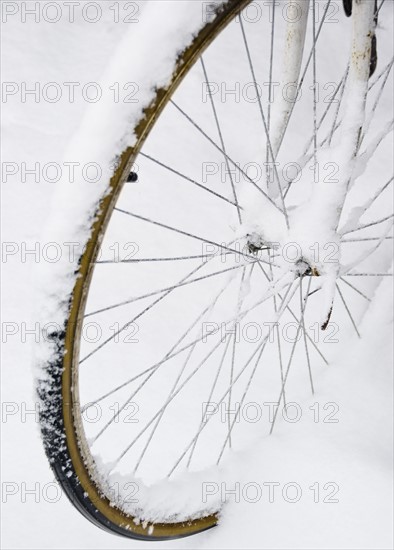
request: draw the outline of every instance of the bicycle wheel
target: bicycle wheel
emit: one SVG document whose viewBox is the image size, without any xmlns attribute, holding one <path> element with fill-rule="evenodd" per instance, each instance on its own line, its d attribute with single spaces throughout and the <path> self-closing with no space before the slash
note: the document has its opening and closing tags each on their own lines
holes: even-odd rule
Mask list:
<svg viewBox="0 0 394 550">
<path fill-rule="evenodd" d="M 39 387 L 42 433 L 51 466 L 73 504 L 90 520 L 102 528 L 127 537 L 158 540 L 191 535 L 216 525 L 222 504 L 219 498 L 206 502 L 200 497 L 202 480 L 221 479 L 223 461 L 231 459 L 232 450 L 250 445 L 263 430 L 243 417 L 246 405 L 261 403 L 273 396 L 278 406 L 264 427 L 271 433 L 288 394 L 301 396 L 307 387 L 314 392 L 315 365 L 329 364 L 330 342 L 316 341 L 314 325 L 333 335 L 338 323 L 360 334 L 358 324 L 380 279 L 387 274 L 393 216 L 384 197 L 391 182 L 388 163 L 383 164 L 392 122 L 379 129 L 376 114 L 384 106 L 392 63 L 388 62 L 373 81 L 368 81 L 375 14 L 368 1 L 353 6 L 353 31 L 345 37 L 352 46 L 350 55 L 336 44 L 336 66 L 327 66 L 326 44 L 333 44 L 337 29 L 323 24 L 331 17 L 330 3 L 283 1 L 279 7 L 253 3 L 253 16 L 247 0 L 218 2 L 215 10 L 175 61 L 171 81 L 155 91 L 155 98 L 134 126 L 135 143 L 124 151 L 96 212 L 78 270 L 63 331 L 51 334 L 56 353 L 47 366 Z M 318 77 L 320 53 L 324 54 L 329 102 L 319 101 Z M 230 96 L 237 101 L 220 101 Z M 92 328 L 100 333 L 91 337 Z"/>
</svg>

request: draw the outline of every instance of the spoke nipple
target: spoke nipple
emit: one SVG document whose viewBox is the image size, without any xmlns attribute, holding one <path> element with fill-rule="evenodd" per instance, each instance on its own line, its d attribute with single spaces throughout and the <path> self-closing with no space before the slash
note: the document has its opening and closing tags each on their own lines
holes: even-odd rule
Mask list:
<svg viewBox="0 0 394 550">
<path fill-rule="evenodd" d="M 135 172 L 130 172 L 127 178 L 127 182 L 137 182 L 138 180 L 138 174 Z"/>
</svg>

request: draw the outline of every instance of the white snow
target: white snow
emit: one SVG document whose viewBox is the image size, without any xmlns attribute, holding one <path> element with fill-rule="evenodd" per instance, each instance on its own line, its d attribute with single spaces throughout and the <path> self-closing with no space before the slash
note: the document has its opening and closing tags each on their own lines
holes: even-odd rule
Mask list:
<svg viewBox="0 0 394 550">
<path fill-rule="evenodd" d="M 64 20 L 58 23 L 21 23 L 18 15 L 2 25 L 3 80 L 15 82 L 98 82 L 105 92 L 115 83 L 138 82 L 138 103 L 114 103 L 111 91 L 96 104 L 77 99 L 75 103 L 21 102 L 18 93 L 7 100 L 3 116 L 3 162 L 27 163 L 30 168 L 35 164 L 79 162 L 76 182 L 70 183 L 66 169 L 57 183 L 36 182 L 28 174 L 24 183 L 21 171 L 3 182 L 3 352 L 2 388 L 3 546 L 7 548 L 191 548 L 338 548 L 391 548 L 392 494 L 392 278 L 383 277 L 368 287 L 375 299 L 359 327 L 364 339 L 349 336 L 337 346 L 331 366 L 317 374 L 318 390 L 314 397 L 304 392 L 302 421 L 294 424 L 279 420 L 274 435 L 264 437 L 242 450 L 236 450 L 223 468 L 194 473 L 189 478 L 163 482 L 152 490 L 140 484 L 139 504 L 150 509 L 148 520 L 175 513 L 182 503 L 184 513 L 195 511 L 205 482 L 213 494 L 207 494 L 207 510 L 216 510 L 225 497 L 225 489 L 234 489 L 239 498 L 228 494 L 218 528 L 187 540 L 151 544 L 121 539 L 98 530 L 75 511 L 56 486 L 43 451 L 37 424 L 32 363 L 47 359 L 51 351 L 35 323 L 62 323 L 67 309 L 65 298 L 73 287 L 77 253 L 69 260 L 70 243 L 75 243 L 75 253 L 81 250 L 88 234 L 93 212 L 106 188 L 115 157 L 135 139 L 131 131 L 142 110 L 152 99 L 154 86 L 165 86 L 172 73 L 174 59 L 181 45 L 189 43 L 202 24 L 202 3 L 196 0 L 139 2 L 139 24 L 114 24 L 108 1 L 100 0 L 104 17 L 95 25 L 77 18 L 73 25 Z M 327 212 L 328 188 L 313 184 L 311 170 L 305 169 L 305 200 L 312 195 L 313 215 L 308 228 L 303 221 L 311 206 L 290 212 L 291 229 L 288 233 L 282 214 L 251 186 L 241 189 L 242 202 L 249 206 L 247 218 L 233 238 L 243 238 L 254 231 L 282 247 L 291 242 L 300 243 L 305 260 L 312 244 L 337 243 L 334 224 L 321 223 Z M 366 184 L 357 182 L 350 191 L 357 197 L 357 208 L 345 213 L 342 232 L 355 228 L 372 200 Z M 364 181 L 379 177 L 379 168 L 370 176 L 366 162 L 390 123 L 382 113 L 372 131 L 372 137 L 353 173 L 366 175 Z M 391 55 L 393 7 L 389 4 L 383 7 L 378 35 L 379 53 L 385 61 Z M 338 423 L 313 422 L 314 402 L 339 404 Z M 91 162 L 99 164 L 103 171 L 97 182 L 90 184 L 78 182 L 79 168 Z M 330 304 L 337 264 L 324 264 L 326 300 L 322 303 L 322 319 Z M 60 243 L 61 260 L 53 263 L 42 261 L 42 250 L 46 243 Z M 299 502 L 291 504 L 283 495 L 283 486 L 295 482 L 303 492 Z M 319 151 L 321 164 L 337 160 L 345 153 L 334 148 Z M 337 485 L 339 502 L 322 502 Z M 110 482 L 134 482 L 132 477 L 116 473 Z M 338 10 L 339 36 L 349 28 Z M 328 74 L 336 56 L 327 50 L 326 67 Z M 378 267 L 383 273 L 391 266 L 386 254 Z M 385 205 L 380 202 L 372 212 L 385 216 Z M 276 484 L 274 503 L 269 500 L 269 485 Z M 310 487 L 317 483 L 320 491 L 319 502 L 314 502 L 315 493 Z M 331 190 L 332 205 L 339 203 L 336 189 Z M 363 253 L 365 257 L 381 243 L 374 243 Z M 253 502 L 253 489 L 262 492 L 257 502 Z M 23 253 L 36 247 L 38 258 Z M 388 221 L 379 234 L 390 231 L 392 224 Z M 252 483 L 248 499 L 242 492 Z"/>
</svg>

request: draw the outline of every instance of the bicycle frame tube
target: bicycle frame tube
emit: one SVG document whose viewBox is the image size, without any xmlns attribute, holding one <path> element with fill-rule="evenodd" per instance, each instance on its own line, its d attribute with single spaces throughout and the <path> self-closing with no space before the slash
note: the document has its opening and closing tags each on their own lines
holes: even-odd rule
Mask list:
<svg viewBox="0 0 394 550">
<path fill-rule="evenodd" d="M 347 102 L 342 125 L 341 144 L 341 172 L 339 180 L 340 192 L 340 200 L 337 211 L 336 229 L 338 226 L 346 197 L 354 176 L 354 160 L 359 152 L 362 130 L 365 119 L 365 112 L 368 89 L 368 83 L 370 75 L 370 67 L 372 48 L 372 42 L 376 26 L 375 9 L 375 3 L 370 0 L 354 0 L 352 16 L 353 23 L 352 42 L 352 49 L 347 88 Z"/>
</svg>

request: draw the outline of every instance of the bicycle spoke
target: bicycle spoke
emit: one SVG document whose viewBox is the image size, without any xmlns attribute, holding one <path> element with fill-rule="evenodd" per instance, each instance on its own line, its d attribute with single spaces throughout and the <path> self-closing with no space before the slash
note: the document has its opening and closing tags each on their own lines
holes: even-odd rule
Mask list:
<svg viewBox="0 0 394 550">
<path fill-rule="evenodd" d="M 383 81 L 373 105 L 370 111 L 369 117 L 366 119 L 363 130 L 363 133 L 360 139 L 360 147 L 365 137 L 365 136 L 369 129 L 377 108 L 382 96 L 383 92 L 388 80 L 394 61 L 393 59 L 388 67 L 387 71 L 384 77 Z"/>
<path fill-rule="evenodd" d="M 92 403 L 93 404 L 97 403 L 107 397 L 129 385 L 137 378 L 156 369 L 166 362 L 174 358 L 190 348 L 195 344 L 201 341 L 205 336 L 201 336 L 195 340 L 189 343 L 175 352 L 173 351 L 192 329 L 192 326 L 170 351 L 165 357 L 164 359 L 150 367 L 138 375 L 127 380 Z M 271 292 L 267 292 L 263 298 L 259 300 L 252 306 L 240 312 L 238 319 L 241 319 L 268 300 L 274 295 L 275 291 Z M 233 317 L 225 322 L 224 325 L 225 326 L 237 319 Z M 290 287 L 292 283 L 285 282 L 281 288 L 285 288 Z M 226 289 L 228 285 L 226 283 L 221 292 Z M 194 322 L 196 323 L 202 317 L 200 317 Z M 280 279 L 276 282 L 279 283 Z M 278 293 L 277 289 L 276 293 Z"/>
<path fill-rule="evenodd" d="M 268 336 L 265 340 L 260 350 L 256 360 L 252 371 L 247 383 L 241 399 L 238 405 L 233 421 L 229 423 L 227 435 L 223 444 L 217 460 L 216 465 L 219 465 L 220 462 L 227 444 L 231 447 L 230 443 L 231 441 L 231 434 L 238 417 L 240 411 L 250 387 L 253 380 L 268 340 Z M 269 329 L 269 334 L 271 333 L 271 326 Z"/>
<path fill-rule="evenodd" d="M 342 277 L 348 277 L 352 276 L 363 277 L 391 277 L 394 275 L 390 273 L 345 273 L 347 274 L 343 274 Z"/>
<path fill-rule="evenodd" d="M 270 53 L 269 76 L 268 103 L 267 114 L 267 123 L 268 135 L 270 134 L 271 124 L 271 114 L 272 92 L 273 70 L 274 48 L 275 26 L 276 3 L 274 0 L 272 3 L 272 15 L 271 30 Z M 267 140 L 266 147 L 266 154 L 267 172 L 268 174 L 269 151 L 268 142 Z M 267 180 L 268 182 L 268 175 Z"/>
<path fill-rule="evenodd" d="M 328 365 L 329 363 L 327 359 L 324 356 L 314 341 L 307 332 L 306 335 L 309 341 L 313 346 L 326 364 Z M 291 306 L 287 305 L 286 308 L 298 324 L 300 322 L 299 318 L 298 318 L 290 307 Z M 263 267 L 258 263 L 257 265 L 259 266 L 261 270 L 265 277 L 269 279 Z M 282 300 L 282 298 L 279 292 L 278 294 L 278 298 Z M 311 293 L 308 295 L 311 296 L 315 291 Z M 282 381 L 283 383 L 283 379 L 282 377 Z"/>
<path fill-rule="evenodd" d="M 171 167 L 154 158 L 150 156 L 145 153 L 141 152 L 140 155 L 150 160 L 156 164 L 171 172 L 185 180 L 193 184 L 199 188 L 204 190 L 207 192 L 236 207 L 239 212 L 240 207 L 237 201 L 234 202 L 222 195 L 216 192 L 193 179 L 185 175 Z"/>
<path fill-rule="evenodd" d="M 365 299 L 370 302 L 371 302 L 371 299 L 369 298 L 362 292 L 353 285 L 347 281 L 342 277 L 340 277 L 340 280 L 344 283 L 351 288 Z"/>
<path fill-rule="evenodd" d="M 227 288 L 227 282 L 209 304 L 205 307 L 188 328 L 178 340 L 171 348 L 160 362 L 155 364 L 147 369 L 118 386 L 114 388 L 94 401 L 87 405 L 92 406 L 100 402 L 106 398 L 127 386 L 140 377 L 158 368 L 163 364 L 186 350 L 190 349 L 194 344 L 198 343 L 200 339 L 195 340 L 189 345 L 183 348 L 176 353 L 173 353 L 179 345 L 190 333 L 196 325 L 204 316 L 216 303 Z M 82 407 L 82 412 L 88 408 L 88 406 Z"/>
<path fill-rule="evenodd" d="M 366 224 L 362 224 L 357 227 L 341 233 L 342 235 L 346 235 L 366 228 L 381 224 L 382 223 L 393 218 L 394 214 L 385 217 L 381 219 Z"/>
<path fill-rule="evenodd" d="M 312 280 L 310 277 L 309 281 L 305 299 L 304 301 L 302 286 L 303 276 L 300 279 L 300 305 L 301 315 L 300 320 L 301 328 L 303 336 L 305 352 L 307 363 L 310 382 L 311 387 L 312 395 L 314 395 L 314 387 L 311 366 L 306 333 L 305 322 L 304 317 L 305 319 L 305 312 L 306 302 L 308 298 Z"/>
<path fill-rule="evenodd" d="M 235 356 L 236 352 L 237 336 L 237 323 L 235 326 L 233 338 L 232 339 L 233 343 L 231 360 L 230 373 L 230 386 L 231 386 L 234 374 Z M 240 310 L 242 306 L 242 302 L 241 293 L 243 290 L 244 283 L 245 273 L 246 268 L 243 268 L 240 287 L 238 296 L 237 309 L 237 315 L 239 315 Z M 232 391 L 230 390 L 228 398 L 228 410 L 231 411 L 231 405 Z M 231 437 L 229 443 L 231 449 Z M 230 422 L 229 416 L 227 421 Z"/>
<path fill-rule="evenodd" d="M 313 157 L 313 153 L 309 154 L 305 153 L 300 159 L 299 158 L 297 163 L 299 167 L 298 173 L 301 173 L 302 171 L 307 165 Z M 329 141 L 331 135 L 329 132 L 323 140 L 318 144 L 318 148 L 323 148 Z M 289 181 L 286 189 L 284 193 L 284 198 L 286 199 L 288 193 L 293 186 L 294 179 Z M 338 122 L 332 129 L 332 133 L 333 135 L 340 126 L 342 121 Z M 313 141 L 313 135 L 308 146 L 308 150 Z M 318 130 L 320 127 L 318 125 Z"/>
<path fill-rule="evenodd" d="M 134 438 L 120 454 L 114 462 L 112 466 L 112 469 L 117 465 L 146 431 L 174 399 L 180 392 L 183 388 L 195 375 L 207 362 L 208 360 L 218 348 L 222 343 L 220 339 L 208 353 L 204 358 L 185 380 L 171 396 L 167 400 L 164 404 L 159 410 L 148 422 L 145 426 Z"/>
<path fill-rule="evenodd" d="M 206 427 L 213 416 L 209 416 L 200 426 L 196 434 L 188 444 L 167 475 L 167 477 L 170 477 L 197 440 L 202 432 Z M 265 341 L 259 344 L 247 361 L 244 366 L 233 381 L 232 386 L 236 383 L 253 359 L 263 345 Z M 218 407 L 224 400 L 227 396 L 230 390 L 230 386 L 217 403 Z"/>
<path fill-rule="evenodd" d="M 103 312 L 118 308 L 152 296 L 177 289 L 204 280 L 244 267 L 245 264 L 239 264 L 241 265 L 234 266 L 209 274 L 195 278 L 190 280 L 178 282 L 177 284 L 161 289 L 133 298 L 120 302 L 92 312 L 85 315 L 87 317 L 99 314 Z M 198 267 L 201 268 L 202 264 Z M 191 275 L 189 274 L 187 278 Z"/>
<path fill-rule="evenodd" d="M 243 175 L 245 179 L 253 185 L 273 206 L 283 214 L 285 214 L 278 205 L 271 198 L 264 190 L 260 188 L 252 178 L 234 161 L 229 157 L 227 153 L 222 150 L 201 128 L 194 120 L 190 117 L 172 100 L 170 100 L 170 103 L 191 123 L 216 149 L 220 151 L 235 168 Z"/>
<path fill-rule="evenodd" d="M 227 444 L 231 445 L 230 444 L 231 438 L 231 434 L 240 412 L 242 406 L 252 383 L 263 353 L 265 348 L 272 329 L 270 325 L 267 337 L 264 340 L 258 355 L 256 362 L 247 382 L 245 389 L 239 404 L 238 405 L 234 418 L 232 422 L 229 426 L 227 435 L 223 444 L 216 463 L 218 465 L 222 457 Z M 286 307 L 283 306 L 287 299 L 287 294 L 282 301 L 281 310 L 285 311 Z M 275 326 L 278 326 L 278 323 L 275 323 Z"/>
<path fill-rule="evenodd" d="M 326 108 L 317 125 L 317 131 L 320 129 L 324 121 L 332 106 L 335 102 L 334 101 L 339 91 L 344 88 L 348 72 L 347 70 L 337 86 Z M 307 155 L 310 147 L 314 142 L 315 133 L 314 132 L 309 141 L 305 147 L 304 150 L 303 156 Z M 340 97 L 337 101 L 337 111 L 339 111 L 343 97 L 343 93 L 341 92 Z M 336 119 L 333 126 L 335 127 L 336 123 Z"/>
<path fill-rule="evenodd" d="M 278 325 L 275 325 L 275 330 L 277 342 L 278 352 L 279 368 L 280 370 L 281 384 L 283 384 L 284 376 L 283 364 L 281 344 L 280 334 Z M 274 311 L 277 315 L 278 308 L 277 301 L 277 297 L 273 295 Z M 270 264 L 270 275 L 269 280 L 272 281 L 273 279 L 273 270 Z M 261 269 L 265 275 L 265 269 L 259 264 L 260 269 Z M 286 405 L 286 395 L 284 391 L 284 402 Z"/>
<path fill-rule="evenodd" d="M 134 476 L 148 448 L 164 414 L 167 409 L 163 409 L 160 414 L 143 449 L 139 457 L 133 472 Z M 194 342 L 196 343 L 191 347 L 184 363 L 170 392 L 166 401 L 170 402 L 178 385 L 179 381 L 185 370 L 188 364 L 192 354 L 198 342 Z M 208 312 L 212 310 L 217 300 L 214 301 L 209 308 Z M 241 283 L 242 285 L 245 270 L 244 267 L 243 274 Z M 240 308 L 238 308 L 237 312 L 238 316 Z"/>
<path fill-rule="evenodd" d="M 217 384 L 218 379 L 224 363 L 225 358 L 227 354 L 229 346 L 231 342 L 231 338 L 229 338 L 224 349 L 218 368 L 216 372 L 215 376 L 208 398 L 206 402 L 207 404 L 211 403 L 212 397 Z M 186 467 L 189 468 L 193 457 L 198 440 L 198 436 L 194 441 L 193 445 L 190 452 Z M 202 420 L 198 430 L 198 435 L 201 431 L 201 428 L 204 423 L 204 420 Z"/>
<path fill-rule="evenodd" d="M 342 81 L 342 86 L 340 95 L 335 114 L 329 135 L 328 142 L 328 146 L 330 147 L 335 132 L 338 128 L 342 122 L 341 120 L 338 124 L 338 119 L 339 113 L 345 93 L 346 86 L 349 74 L 350 68 L 350 64 L 348 64 L 345 73 L 344 77 Z"/>
<path fill-rule="evenodd" d="M 382 7 L 385 2 L 385 0 L 381 0 L 381 2 L 377 10 L 377 15 L 378 15 Z"/>
<path fill-rule="evenodd" d="M 175 355 L 174 352 L 182 341 L 187 337 L 197 324 L 214 306 L 227 287 L 226 284 L 219 292 L 213 300 L 197 317 L 189 327 L 171 348 L 160 362 L 145 371 L 148 375 L 145 379 L 117 411 L 113 416 L 99 432 L 94 438 L 93 442 L 97 441 L 100 436 L 104 433 L 119 416 L 126 407 L 137 394 L 140 391 L 163 364 L 186 349 L 189 349 L 189 353 L 188 358 L 189 358 L 196 345 L 200 340 L 199 338 L 196 340 L 189 346 L 180 350 Z M 116 389 L 111 391 L 107 396 L 114 393 L 119 389 L 123 388 L 132 381 L 123 384 Z M 138 377 L 135 377 L 131 380 L 133 381 Z M 187 360 L 184 367 L 186 369 Z"/>
<path fill-rule="evenodd" d="M 317 167 L 317 79 L 316 56 L 316 0 L 312 0 L 312 18 L 313 42 L 314 46 L 313 51 L 313 61 L 312 65 L 313 79 L 313 125 L 314 129 L 313 138 L 314 160 L 314 181 L 316 181 Z"/>
<path fill-rule="evenodd" d="M 371 237 L 369 238 L 361 238 L 345 239 L 341 240 L 341 243 L 348 243 L 373 241 L 388 240 L 393 240 L 394 237 L 384 237 L 383 239 L 379 237 Z"/>
<path fill-rule="evenodd" d="M 212 258 L 215 254 L 209 254 L 207 255 L 195 255 L 174 257 L 152 258 L 137 258 L 121 260 L 118 261 L 114 260 L 101 260 L 94 262 L 97 264 L 106 264 L 110 265 L 117 264 L 125 264 L 157 262 L 168 262 L 199 259 L 207 259 Z M 226 252 L 221 255 L 227 255 L 232 253 Z"/>
<path fill-rule="evenodd" d="M 284 379 L 276 406 L 276 407 L 273 419 L 270 430 L 270 435 L 272 435 L 275 424 L 280 404 L 282 399 L 286 384 L 290 369 L 293 361 L 295 349 L 299 339 L 300 329 L 301 331 L 301 326 L 302 320 L 298 324 L 296 336 L 294 343 L 293 343 Z M 306 301 L 301 315 L 301 319 L 303 317 L 306 305 Z M 300 281 L 299 285 L 300 287 L 301 283 Z M 307 301 L 308 297 L 307 295 L 306 299 Z"/>
<path fill-rule="evenodd" d="M 168 289 L 152 303 L 145 307 L 143 311 L 139 313 L 131 320 L 126 323 L 122 327 L 93 350 L 82 359 L 80 360 L 80 364 L 82 363 L 96 353 L 115 338 L 137 320 L 142 317 L 145 313 L 149 311 L 177 288 L 177 285 Z M 178 285 L 186 281 L 189 277 L 193 275 L 206 265 L 206 263 L 202 263 L 194 269 L 192 271 L 179 281 Z"/>
<path fill-rule="evenodd" d="M 371 248 L 366 251 L 362 254 L 355 260 L 352 263 L 342 267 L 342 272 L 345 273 L 352 269 L 363 262 L 375 252 L 381 246 L 389 232 L 391 232 L 393 224 L 391 221 L 388 225 L 387 229 L 384 234 L 378 242 Z"/>
<path fill-rule="evenodd" d="M 338 284 L 336 284 L 336 288 L 343 304 L 347 313 L 356 332 L 358 337 L 361 338 L 361 336 L 359 332 L 356 324 L 348 306 L 342 293 L 340 289 Z"/>
<path fill-rule="evenodd" d="M 242 19 L 242 16 L 240 19 L 240 26 L 246 51 L 248 62 L 252 77 L 257 99 L 261 117 L 266 137 L 268 147 L 272 162 L 274 173 L 275 179 L 277 184 L 282 206 L 282 210 L 284 214 L 287 228 L 289 229 L 289 222 L 288 215 L 284 201 L 284 197 L 282 188 L 277 170 L 277 167 L 275 162 L 275 158 L 268 129 L 262 105 L 253 64 L 247 39 Z M 268 187 L 268 180 L 267 185 Z"/>
<path fill-rule="evenodd" d="M 228 173 L 230 177 L 230 181 L 232 189 L 235 204 L 237 208 L 238 219 L 240 224 L 242 223 L 241 213 L 234 182 L 232 174 L 227 156 L 222 132 L 218 117 L 217 112 L 209 83 L 208 77 L 205 64 L 202 56 L 200 59 L 204 75 L 207 83 L 210 100 L 211 105 L 215 122 L 219 137 L 220 141 L 221 147 L 223 151 Z"/>
<path fill-rule="evenodd" d="M 392 59 L 384 68 L 375 79 L 369 86 L 368 88 L 368 92 L 370 92 L 380 80 L 381 78 L 385 76 L 387 71 L 390 71 L 392 66 L 394 62 L 394 59 Z"/>
<path fill-rule="evenodd" d="M 210 415 L 199 429 L 197 433 L 192 439 L 178 459 L 173 467 L 168 474 L 167 477 L 170 477 L 194 443 L 208 424 L 212 418 Z M 242 375 L 257 354 L 265 344 L 269 336 L 271 330 L 270 326 L 268 333 L 261 343 L 260 342 L 248 359 L 243 367 L 234 379 L 231 387 L 235 386 L 234 385 Z M 294 295 L 297 289 L 297 284 L 291 293 L 288 291 L 282 301 L 281 307 L 276 320 L 279 321 L 285 310 L 288 303 Z M 224 400 L 227 396 L 231 388 L 229 386 L 225 392 L 220 399 L 217 404 L 220 405 Z"/>
<path fill-rule="evenodd" d="M 246 258 L 249 258 L 255 260 L 255 257 L 252 256 L 238 250 L 231 248 L 227 246 L 195 235 L 173 227 L 167 225 L 131 212 L 122 209 L 116 208 L 114 210 L 129 216 L 152 224 L 169 230 L 174 232 L 200 241 L 205 243 L 214 245 L 220 249 L 226 250 L 236 254 L 241 255 Z M 269 250 L 267 248 L 262 250 Z"/>
<path fill-rule="evenodd" d="M 165 413 L 166 409 L 163 409 L 159 415 L 146 443 L 141 453 L 140 454 L 133 471 L 133 475 L 135 476 L 141 462 L 142 461 L 151 442 Z M 167 401 L 170 400 L 174 393 L 182 376 L 186 369 L 197 344 L 197 341 L 190 349 L 184 362 L 182 366 L 172 387 L 167 398 Z"/>
<path fill-rule="evenodd" d="M 363 159 L 364 163 L 368 162 L 372 157 L 381 143 L 382 143 L 384 139 L 391 131 L 393 127 L 394 123 L 394 119 L 391 119 L 384 127 L 382 131 L 378 134 L 372 142 L 359 156 Z M 361 137 L 360 139 L 359 146 L 357 152 L 361 146 Z"/>
</svg>

